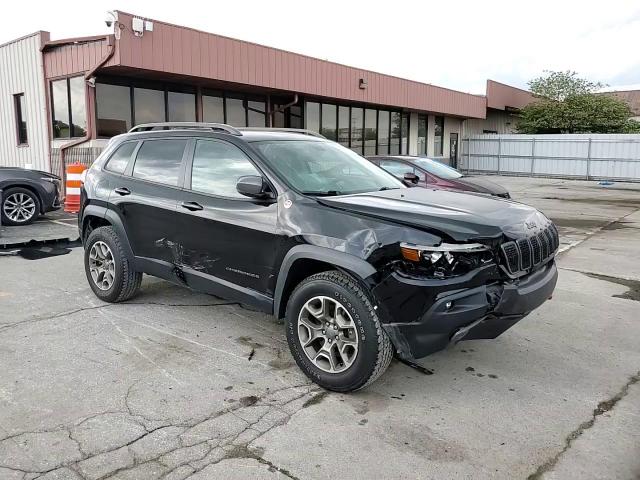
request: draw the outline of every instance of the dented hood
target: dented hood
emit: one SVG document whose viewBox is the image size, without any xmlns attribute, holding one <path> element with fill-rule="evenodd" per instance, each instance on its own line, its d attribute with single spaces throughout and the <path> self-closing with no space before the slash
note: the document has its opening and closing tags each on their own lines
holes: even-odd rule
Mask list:
<svg viewBox="0 0 640 480">
<path fill-rule="evenodd" d="M 319 202 L 328 206 L 373 217 L 397 222 L 446 235 L 457 241 L 485 238 L 498 238 L 503 235 L 513 239 L 530 235 L 542 229 L 551 222 L 535 208 L 523 204 L 475 193 L 467 193 L 419 188 L 408 188 L 377 192 L 331 197 L 318 198 Z"/>
</svg>

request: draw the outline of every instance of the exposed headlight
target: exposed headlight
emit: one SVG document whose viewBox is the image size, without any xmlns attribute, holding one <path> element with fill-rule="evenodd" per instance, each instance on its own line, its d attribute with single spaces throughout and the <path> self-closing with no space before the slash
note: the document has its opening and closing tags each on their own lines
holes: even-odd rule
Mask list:
<svg viewBox="0 0 640 480">
<path fill-rule="evenodd" d="M 424 246 L 402 242 L 400 247 L 403 258 L 409 262 L 408 267 L 415 273 L 434 278 L 443 278 L 465 274 L 474 269 L 493 261 L 493 254 L 488 246 L 478 243 L 454 244 L 442 243 L 436 246 Z"/>
</svg>

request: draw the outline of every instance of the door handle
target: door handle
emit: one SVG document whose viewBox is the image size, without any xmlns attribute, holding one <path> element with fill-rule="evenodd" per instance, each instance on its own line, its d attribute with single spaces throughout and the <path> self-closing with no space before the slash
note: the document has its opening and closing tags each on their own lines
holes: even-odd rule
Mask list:
<svg viewBox="0 0 640 480">
<path fill-rule="evenodd" d="M 180 205 L 184 208 L 191 211 L 196 211 L 203 210 L 203 206 L 196 202 L 184 202 Z"/>
<path fill-rule="evenodd" d="M 116 193 L 122 196 L 125 196 L 131 194 L 131 192 L 128 188 L 124 187 L 119 187 L 114 190 Z"/>
</svg>

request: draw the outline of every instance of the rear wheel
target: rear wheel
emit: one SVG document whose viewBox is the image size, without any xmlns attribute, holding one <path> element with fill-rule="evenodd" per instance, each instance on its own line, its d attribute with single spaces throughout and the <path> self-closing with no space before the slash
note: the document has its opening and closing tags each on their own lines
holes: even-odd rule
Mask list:
<svg viewBox="0 0 640 480">
<path fill-rule="evenodd" d="M 16 187 L 10 188 L 4 192 L 1 206 L 2 224 L 15 226 L 22 225 L 26 225 L 32 223 L 38 216 L 40 212 L 40 203 L 36 194 L 25 188 Z"/>
<path fill-rule="evenodd" d="M 85 243 L 85 271 L 90 286 L 97 297 L 106 302 L 121 302 L 133 297 L 140 287 L 142 277 L 142 273 L 135 271 L 133 267 L 133 259 L 129 258 L 119 238 L 113 228 L 104 226 L 91 231 Z"/>
<path fill-rule="evenodd" d="M 309 378 L 319 385 L 327 389 L 342 392 L 357 390 L 371 384 L 385 371 L 391 361 L 393 354 L 391 342 L 382 328 L 368 292 L 352 277 L 340 271 L 329 271 L 310 276 L 298 285 L 289 299 L 286 314 L 287 336 L 290 349 L 298 365 Z"/>
</svg>

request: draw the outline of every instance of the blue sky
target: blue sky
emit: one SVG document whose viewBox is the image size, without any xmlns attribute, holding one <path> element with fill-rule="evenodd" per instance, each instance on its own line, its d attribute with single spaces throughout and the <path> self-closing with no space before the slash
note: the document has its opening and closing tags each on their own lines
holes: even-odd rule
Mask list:
<svg viewBox="0 0 640 480">
<path fill-rule="evenodd" d="M 528 80 L 541 74 L 543 70 L 575 70 L 582 76 L 614 86 L 640 84 L 640 56 L 636 53 L 640 40 L 640 2 L 624 0 L 594 1 L 539 0 L 535 2 L 501 1 L 382 1 L 350 2 L 346 0 L 298 1 L 257 0 L 164 2 L 157 0 L 120 0 L 61 3 L 48 1 L 23 0 L 18 2 L 3 2 L 3 17 L 16 20 L 4 23 L 0 35 L 0 43 L 40 29 L 51 31 L 52 39 L 108 32 L 104 24 L 107 10 L 119 9 L 140 15 L 386 73 L 474 93 L 484 93 L 486 78 L 525 87 Z"/>
</svg>

